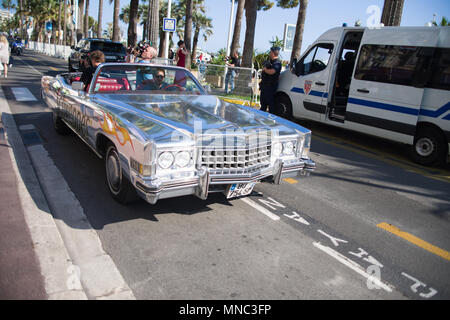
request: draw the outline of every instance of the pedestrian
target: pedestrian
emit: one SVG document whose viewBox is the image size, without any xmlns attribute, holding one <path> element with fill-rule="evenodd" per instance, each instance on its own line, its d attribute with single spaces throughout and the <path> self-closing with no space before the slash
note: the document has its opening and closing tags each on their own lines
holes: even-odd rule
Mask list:
<svg viewBox="0 0 450 320">
<path fill-rule="evenodd" d="M 183 40 L 180 40 L 178 43 L 179 48 L 176 54 L 176 64 L 177 66 L 185 68 L 185 62 L 186 56 L 188 53 L 185 47 L 185 44 Z M 186 73 L 182 70 L 177 70 L 175 75 L 174 84 L 184 87 L 186 86 Z"/>
<path fill-rule="evenodd" d="M 139 42 L 136 49 L 137 53 L 137 55 L 139 58 L 139 63 L 151 63 L 151 60 L 157 56 L 156 48 L 152 47 L 151 42 L 142 40 L 144 41 Z"/>
<path fill-rule="evenodd" d="M 261 90 L 260 97 L 260 102 L 261 106 L 260 110 L 264 111 L 268 111 L 273 114 L 277 113 L 276 112 L 275 107 L 275 94 L 277 89 L 279 76 L 282 68 L 281 62 L 278 58 L 281 47 L 271 47 L 269 54 L 269 60 L 266 61 L 262 70 L 261 76 L 260 89 Z"/>
<path fill-rule="evenodd" d="M 80 81 L 84 83 L 84 91 L 88 91 L 90 83 L 91 83 L 93 76 L 97 68 L 100 64 L 105 62 L 105 57 L 103 52 L 99 50 L 94 50 L 89 56 L 90 62 L 90 66 L 84 69 L 84 70 L 81 76 Z"/>
<path fill-rule="evenodd" d="M 186 56 L 188 53 L 185 47 L 185 44 L 183 40 L 180 40 L 178 43 L 179 48 L 176 54 L 176 65 L 181 67 L 185 67 L 185 60 Z"/>
<path fill-rule="evenodd" d="M 135 50 L 135 49 L 132 45 L 128 46 L 127 51 L 126 62 L 131 63 L 135 62 L 136 57 Z"/>
<path fill-rule="evenodd" d="M 3 66 L 4 74 L 4 78 L 7 78 L 8 68 L 10 54 L 9 49 L 9 43 L 7 38 L 3 35 L 1 35 L 0 38 L 0 62 Z"/>
<path fill-rule="evenodd" d="M 230 87 L 230 93 L 234 91 L 235 85 L 235 81 L 234 83 L 235 78 L 237 75 L 237 69 L 234 68 L 240 66 L 239 58 L 239 54 L 237 50 L 234 50 L 231 55 L 231 56 L 227 58 L 226 63 L 227 66 L 229 67 L 225 78 L 225 93 L 228 94 L 228 87 Z"/>
</svg>

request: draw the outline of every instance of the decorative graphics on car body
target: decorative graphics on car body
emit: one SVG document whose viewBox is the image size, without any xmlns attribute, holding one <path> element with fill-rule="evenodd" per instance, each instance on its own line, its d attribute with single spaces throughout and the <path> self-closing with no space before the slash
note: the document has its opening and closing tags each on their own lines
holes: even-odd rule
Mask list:
<svg viewBox="0 0 450 320">
<path fill-rule="evenodd" d="M 127 130 L 124 128 L 118 125 L 116 120 L 109 114 L 108 114 L 103 111 L 101 111 L 103 114 L 103 123 L 100 119 L 98 122 L 103 131 L 108 134 L 115 136 L 120 145 L 124 146 L 129 141 L 134 153 L 134 147 L 130 136 Z M 122 142 L 121 140 L 119 132 L 120 132 L 122 137 Z"/>
<path fill-rule="evenodd" d="M 304 91 L 306 95 L 309 95 L 310 92 L 312 87 L 312 81 L 308 80 L 305 80 L 304 85 Z"/>
</svg>

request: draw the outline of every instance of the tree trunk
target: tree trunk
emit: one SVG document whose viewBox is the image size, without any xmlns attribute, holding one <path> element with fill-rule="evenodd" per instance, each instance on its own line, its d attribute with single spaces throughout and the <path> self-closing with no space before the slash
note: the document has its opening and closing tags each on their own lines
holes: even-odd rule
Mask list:
<svg viewBox="0 0 450 320">
<path fill-rule="evenodd" d="M 137 26 L 139 22 L 138 11 L 139 4 L 139 0 L 131 0 L 130 3 L 129 21 L 127 45 L 129 46 L 133 46 L 133 48 L 136 44 L 137 38 Z"/>
<path fill-rule="evenodd" d="M 84 19 L 83 32 L 85 37 L 89 37 L 89 8 L 90 0 L 85 0 L 86 5 L 85 6 L 85 12 Z"/>
<path fill-rule="evenodd" d="M 245 0 L 239 0 L 237 9 L 235 22 L 233 36 L 232 41 L 231 48 L 230 52 L 232 53 L 233 52 L 239 48 L 240 36 L 242 21 L 243 14 L 244 10 Z"/>
<path fill-rule="evenodd" d="M 83 24 L 84 18 L 83 20 L 84 10 L 84 0 L 79 0 L 78 5 L 79 14 L 78 17 L 76 33 L 76 43 L 82 38 L 86 35 L 83 34 Z"/>
<path fill-rule="evenodd" d="M 381 23 L 382 23 L 386 26 L 400 26 L 403 9 L 404 4 L 404 0 L 385 0 L 381 19 Z"/>
<path fill-rule="evenodd" d="M 193 0 L 187 0 L 186 3 L 186 20 L 185 24 L 184 41 L 187 53 L 185 63 L 186 68 L 190 69 L 191 67 L 191 57 L 192 51 L 191 53 L 192 35 L 192 26 L 193 20 L 192 16 L 193 8 Z"/>
<path fill-rule="evenodd" d="M 193 41 L 192 55 L 192 59 L 195 62 L 197 54 L 196 50 L 197 52 L 198 39 L 200 31 L 200 27 L 197 23 L 197 25 L 195 29 Z"/>
<path fill-rule="evenodd" d="M 258 0 L 246 0 L 245 3 L 246 28 L 244 46 L 243 50 L 242 63 L 242 67 L 252 68 L 254 44 L 255 30 L 257 16 L 257 10 Z"/>
<path fill-rule="evenodd" d="M 62 45 L 66 46 L 67 44 L 67 29 L 66 31 L 67 25 L 67 0 L 62 0 L 64 1 L 63 10 L 63 38 Z"/>
<path fill-rule="evenodd" d="M 19 25 L 20 31 L 20 35 L 22 39 L 24 38 L 23 25 L 23 3 L 22 1 L 24 0 L 19 0 L 20 19 Z"/>
<path fill-rule="evenodd" d="M 306 14 L 308 4 L 308 0 L 300 0 L 298 16 L 297 21 L 296 28 L 291 56 L 290 60 L 291 64 L 292 62 L 295 58 L 298 59 L 301 53 L 301 51 L 303 36 L 305 22 Z"/>
<path fill-rule="evenodd" d="M 159 0 L 149 0 L 148 21 L 149 21 L 148 28 L 148 38 L 150 41 L 153 47 L 157 48 L 157 44 L 159 33 Z"/>
<path fill-rule="evenodd" d="M 114 0 L 114 5 L 113 24 L 112 41 L 116 41 L 116 42 L 120 41 L 120 28 L 119 24 L 120 4 L 120 0 Z"/>
<path fill-rule="evenodd" d="M 102 37 L 102 24 L 103 6 L 103 0 L 99 0 L 98 18 L 97 33 L 97 37 L 100 38 Z"/>
</svg>

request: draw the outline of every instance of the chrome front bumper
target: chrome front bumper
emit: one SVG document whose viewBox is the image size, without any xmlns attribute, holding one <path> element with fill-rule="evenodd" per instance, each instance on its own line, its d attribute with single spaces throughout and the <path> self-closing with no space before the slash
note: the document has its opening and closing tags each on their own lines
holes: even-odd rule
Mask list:
<svg viewBox="0 0 450 320">
<path fill-rule="evenodd" d="M 302 159 L 294 165 L 285 166 L 282 161 L 278 161 L 272 166 L 251 174 L 223 175 L 212 175 L 204 166 L 197 171 L 197 177 L 163 183 L 158 180 L 143 179 L 137 176 L 132 177 L 133 182 L 139 195 L 149 203 L 154 204 L 161 199 L 170 198 L 188 195 L 195 195 L 201 199 L 205 200 L 210 192 L 217 192 L 217 187 L 240 183 L 248 183 L 257 182 L 263 180 L 275 183 L 280 185 L 282 179 L 302 175 L 308 175 L 315 170 L 315 162 L 310 159 Z"/>
</svg>

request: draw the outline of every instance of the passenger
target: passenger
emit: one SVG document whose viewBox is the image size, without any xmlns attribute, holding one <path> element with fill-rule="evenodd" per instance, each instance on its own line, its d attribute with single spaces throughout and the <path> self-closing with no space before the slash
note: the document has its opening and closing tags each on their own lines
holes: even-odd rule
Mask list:
<svg viewBox="0 0 450 320">
<path fill-rule="evenodd" d="M 90 60 L 90 64 L 91 66 L 87 68 L 85 68 L 80 79 L 80 81 L 84 83 L 84 90 L 88 92 L 88 89 L 94 74 L 97 68 L 100 64 L 105 62 L 105 57 L 102 51 L 98 50 L 94 50 L 89 56 Z"/>
</svg>

